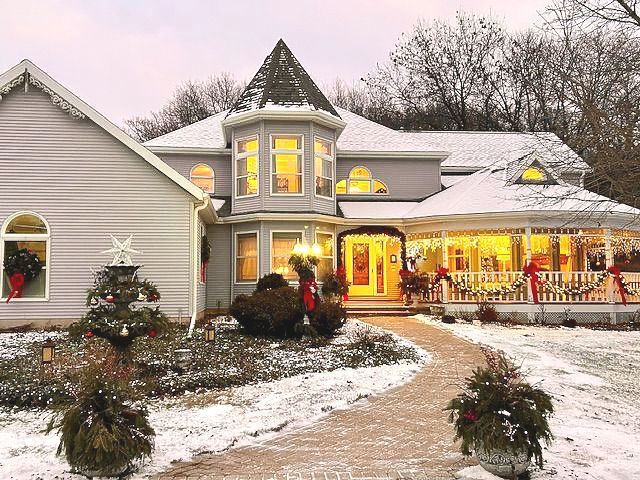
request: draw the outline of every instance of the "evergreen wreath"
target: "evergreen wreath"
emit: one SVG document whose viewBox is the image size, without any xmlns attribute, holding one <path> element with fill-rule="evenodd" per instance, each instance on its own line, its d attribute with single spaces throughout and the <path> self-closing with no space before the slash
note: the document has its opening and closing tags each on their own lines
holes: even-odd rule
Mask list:
<svg viewBox="0 0 640 480">
<path fill-rule="evenodd" d="M 211 248 L 209 240 L 207 236 L 208 235 L 203 235 L 201 239 L 201 261 L 204 262 L 209 262 L 211 253 Z"/>
<path fill-rule="evenodd" d="M 4 269 L 9 277 L 16 273 L 20 273 L 24 275 L 25 282 L 35 279 L 42 270 L 42 264 L 37 254 L 32 250 L 23 248 L 7 256 L 4 261 Z"/>
</svg>

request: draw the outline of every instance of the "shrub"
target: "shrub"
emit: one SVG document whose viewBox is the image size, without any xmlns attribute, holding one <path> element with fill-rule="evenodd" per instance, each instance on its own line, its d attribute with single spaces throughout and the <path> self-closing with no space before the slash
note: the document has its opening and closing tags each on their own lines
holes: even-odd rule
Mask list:
<svg viewBox="0 0 640 480">
<path fill-rule="evenodd" d="M 332 336 L 336 331 L 344 326 L 347 318 L 347 312 L 342 306 L 336 303 L 328 302 L 321 302 L 318 305 L 314 314 L 310 320 L 311 325 L 313 326 L 318 334 L 326 336 Z"/>
<path fill-rule="evenodd" d="M 344 276 L 339 275 L 335 272 L 330 272 L 321 280 L 323 283 L 322 288 L 322 292 L 323 296 L 328 297 L 338 297 L 339 300 L 345 295 L 347 295 L 349 290 L 349 283 Z"/>
<path fill-rule="evenodd" d="M 476 311 L 476 315 L 478 319 L 481 323 L 498 323 L 498 314 L 496 309 L 494 305 L 486 301 L 478 302 L 478 306 Z"/>
<path fill-rule="evenodd" d="M 541 467 L 543 462 L 541 440 L 549 445 L 553 437 L 548 424 L 548 419 L 553 413 L 552 399 L 546 392 L 530 385 L 523 376 L 519 368 L 513 365 L 503 354 L 484 349 L 487 366 L 475 369 L 462 388 L 462 392 L 449 402 L 445 410 L 450 410 L 450 421 L 454 422 L 455 440 L 462 439 L 460 448 L 463 455 L 471 455 L 472 450 L 489 452 L 502 450 L 514 453 L 521 451 L 527 452 L 528 458 L 535 457 L 536 464 Z"/>
<path fill-rule="evenodd" d="M 276 289 L 289 286 L 288 282 L 281 274 L 275 273 L 271 273 L 266 275 L 265 275 L 258 280 L 256 288 L 257 292 L 268 290 Z"/>
<path fill-rule="evenodd" d="M 455 324 L 456 322 L 455 317 L 452 315 L 443 315 L 441 319 L 442 322 L 448 324 Z"/>
<path fill-rule="evenodd" d="M 282 287 L 276 289 L 257 291 L 250 295 L 240 295 L 235 298 L 230 307 L 229 312 L 236 319 L 246 332 L 255 335 L 260 335 L 282 337 L 290 336 L 295 334 L 294 326 L 303 320 L 305 312 L 304 307 L 296 290 L 290 287 Z"/>
<path fill-rule="evenodd" d="M 73 403 L 65 405 L 61 410 L 50 422 L 47 428 L 47 434 L 56 428 L 61 434 L 57 454 L 64 453 L 68 463 L 78 471 L 89 476 L 118 476 L 126 472 L 132 472 L 143 459 L 150 456 L 153 450 L 155 432 L 149 424 L 146 409 L 135 404 L 131 396 L 131 391 L 128 386 L 129 372 L 118 368 L 114 357 L 109 361 L 96 363 L 84 369 Z"/>
</svg>

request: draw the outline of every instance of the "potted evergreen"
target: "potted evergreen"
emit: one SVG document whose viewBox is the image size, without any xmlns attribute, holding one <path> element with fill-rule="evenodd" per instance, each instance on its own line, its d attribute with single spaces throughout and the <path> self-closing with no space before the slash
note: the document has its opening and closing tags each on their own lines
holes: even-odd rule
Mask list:
<svg viewBox="0 0 640 480">
<path fill-rule="evenodd" d="M 483 348 L 487 366 L 476 368 L 471 376 L 467 378 L 463 391 L 450 401 L 445 410 L 450 411 L 450 421 L 454 422 L 455 440 L 461 439 L 461 452 L 468 456 L 474 452 L 481 466 L 494 475 L 514 480 L 528 469 L 532 458 L 540 468 L 543 464 L 541 441 L 549 445 L 553 437 L 547 420 L 553 413 L 552 399 L 549 394 L 527 382 L 520 368 L 516 366 L 503 354 Z"/>
</svg>

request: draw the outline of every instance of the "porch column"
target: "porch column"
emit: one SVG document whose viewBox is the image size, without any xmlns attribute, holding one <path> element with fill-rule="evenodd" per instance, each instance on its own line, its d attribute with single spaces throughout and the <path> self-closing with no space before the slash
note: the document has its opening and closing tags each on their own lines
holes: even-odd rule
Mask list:
<svg viewBox="0 0 640 480">
<path fill-rule="evenodd" d="M 441 266 L 444 268 L 448 268 L 448 261 L 447 246 L 446 242 L 447 238 L 447 231 L 442 229 L 441 234 L 441 247 L 442 257 Z M 442 291 L 442 303 L 448 303 L 448 281 L 441 281 Z"/>
<path fill-rule="evenodd" d="M 526 265 L 530 264 L 532 260 L 532 256 L 531 237 L 532 231 L 531 227 L 525 227 L 526 252 Z M 532 304 L 534 303 L 533 299 L 533 295 L 530 281 L 527 285 L 527 303 Z"/>
<path fill-rule="evenodd" d="M 613 265 L 614 265 L 614 258 L 611 241 L 611 229 L 607 228 L 605 231 L 605 269 Z M 616 303 L 615 295 L 614 290 L 614 284 L 612 279 L 608 279 L 607 288 L 607 296 L 609 303 L 613 304 Z"/>
</svg>

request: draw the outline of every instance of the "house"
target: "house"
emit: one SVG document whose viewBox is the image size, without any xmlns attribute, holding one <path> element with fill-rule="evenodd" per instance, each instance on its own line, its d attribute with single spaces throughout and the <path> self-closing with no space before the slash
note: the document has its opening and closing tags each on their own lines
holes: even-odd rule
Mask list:
<svg viewBox="0 0 640 480">
<path fill-rule="evenodd" d="M 79 317 L 84 309 L 83 293 L 90 281 L 90 268 L 106 261 L 99 253 L 109 246 L 109 234 L 122 237 L 133 234 L 145 276 L 156 282 L 163 296 L 162 307 L 171 317 L 194 318 L 209 310 L 227 306 L 237 294 L 252 292 L 260 276 L 276 271 L 295 283 L 296 276 L 286 263 L 295 244 L 319 245 L 318 279 L 342 264 L 350 282 L 350 301 L 400 303 L 400 277 L 406 269 L 424 271 L 425 301 L 440 302 L 455 310 L 474 308 L 479 298 L 495 302 L 504 313 L 516 310 L 531 318 L 541 314 L 562 315 L 568 304 L 586 320 L 597 321 L 631 314 L 640 298 L 640 279 L 638 211 L 588 191 L 582 185 L 591 168 L 554 135 L 545 133 L 461 132 L 397 132 L 331 104 L 281 39 L 231 109 L 140 145 L 27 60 L 0 76 L 0 219 L 3 249 L 27 244 L 46 259 L 46 270 L 20 299 L 0 304 L 0 322 L 67 320 Z M 205 276 L 201 272 L 200 246 L 205 236 L 213 250 Z M 9 291 L 7 275 L 2 274 L 2 297 Z M 28 226 L 24 231 L 14 230 L 15 219 Z"/>
</svg>

